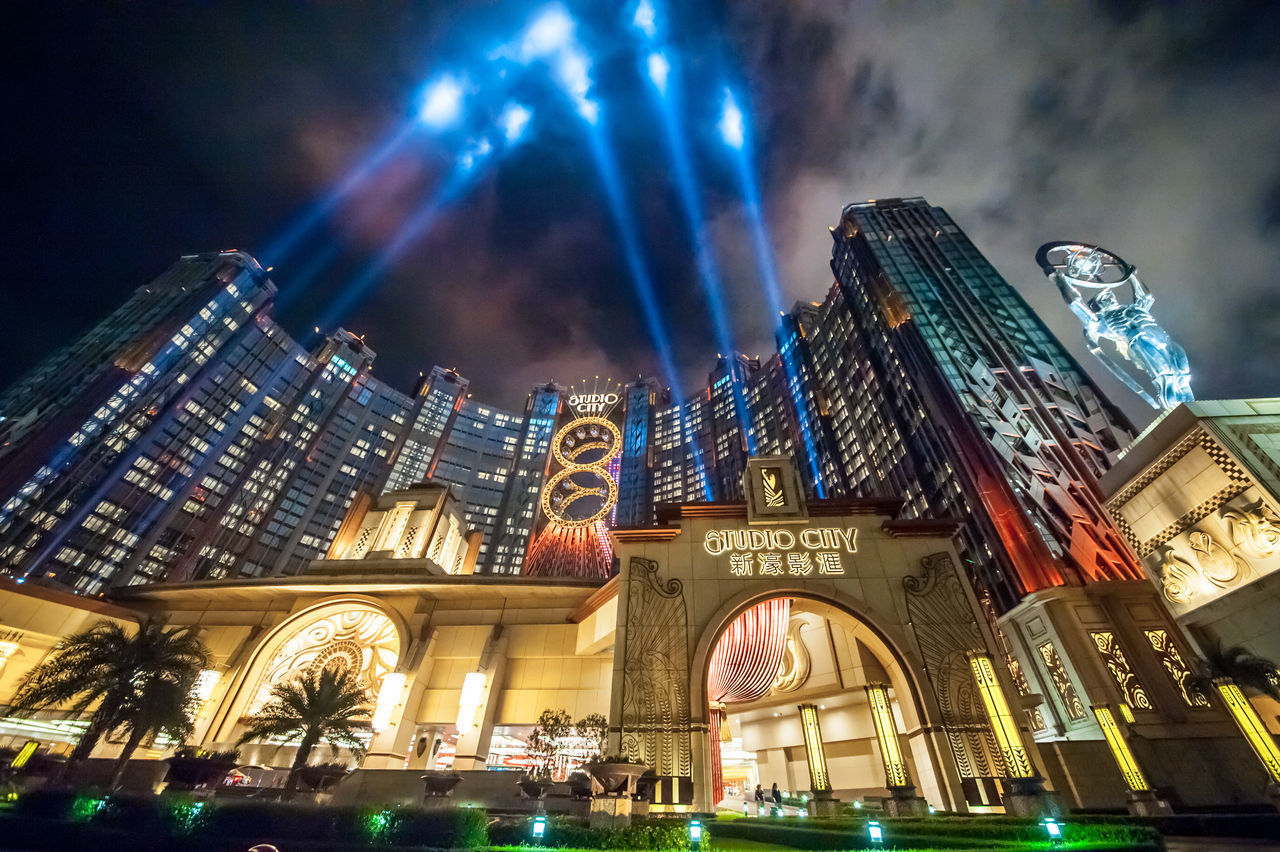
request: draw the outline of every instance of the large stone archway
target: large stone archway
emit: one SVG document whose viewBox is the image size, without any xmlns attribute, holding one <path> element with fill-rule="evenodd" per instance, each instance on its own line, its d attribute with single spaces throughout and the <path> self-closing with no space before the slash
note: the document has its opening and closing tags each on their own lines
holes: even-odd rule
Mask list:
<svg viewBox="0 0 1280 852">
<path fill-rule="evenodd" d="M 290 615 L 258 642 L 227 691 L 208 740 L 230 743 L 235 737 L 240 720 L 262 704 L 274 684 L 317 667 L 338 665 L 355 670 L 369 691 L 371 700 L 376 699 L 382 680 L 405 660 L 408 649 L 409 634 L 399 613 L 371 597 L 348 595 L 319 601 Z"/>
<path fill-rule="evenodd" d="M 854 600 L 842 592 L 813 591 L 797 583 L 779 589 L 756 583 L 724 603 L 710 619 L 693 652 L 689 688 L 693 731 L 700 732 L 706 725 L 708 733 L 705 739 L 697 732 L 692 738 L 692 758 L 696 809 L 713 810 L 715 803 L 709 799 L 698 801 L 697 791 L 710 789 L 712 784 L 712 727 L 708 713 L 710 703 L 707 691 L 710 660 L 714 649 L 732 622 L 743 613 L 766 601 L 783 598 L 802 604 L 805 611 L 820 614 L 831 620 L 842 622 L 858 645 L 870 651 L 896 699 L 895 705 L 900 711 L 905 738 L 911 750 L 909 761 L 915 769 L 912 777 L 925 797 L 934 802 L 950 802 L 957 779 L 946 776 L 946 762 L 927 732 L 938 725 L 937 713 L 931 714 L 926 696 L 930 684 L 915 675 L 923 670 L 919 660 L 913 660 L 905 638 L 891 628 L 881 627 L 864 602 Z M 865 678 L 846 685 L 850 691 L 864 688 L 868 682 Z M 882 787 L 882 774 L 872 786 Z"/>
<path fill-rule="evenodd" d="M 897 501 L 825 501 L 808 507 L 792 493 L 794 511 L 774 516 L 739 505 L 695 505 L 672 508 L 666 527 L 614 531 L 621 567 L 611 712 L 611 748 L 649 765 L 659 777 L 653 803 L 658 809 L 712 810 L 707 679 L 709 660 L 721 634 L 737 615 L 766 599 L 788 597 L 816 603 L 854 625 L 859 637 L 883 668 L 901 712 L 904 738 L 920 791 L 932 803 L 953 810 L 999 801 L 999 778 L 1005 774 L 996 740 L 979 701 L 968 659 L 971 654 L 988 655 L 994 645 L 972 592 L 958 571 L 959 560 L 951 543 L 952 525 L 933 521 L 895 519 Z"/>
</svg>

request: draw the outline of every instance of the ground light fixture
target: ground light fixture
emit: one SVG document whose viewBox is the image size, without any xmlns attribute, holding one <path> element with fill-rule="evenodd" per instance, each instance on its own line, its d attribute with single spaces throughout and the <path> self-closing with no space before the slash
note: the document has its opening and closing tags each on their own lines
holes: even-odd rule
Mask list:
<svg viewBox="0 0 1280 852">
<path fill-rule="evenodd" d="M 10 764 L 10 769 L 20 769 L 24 767 L 38 748 L 41 742 L 35 740 L 28 740 L 22 747 L 12 760 Z"/>
<path fill-rule="evenodd" d="M 749 814 L 749 806 L 748 802 L 744 800 L 743 807 L 743 816 L 748 818 Z"/>
<path fill-rule="evenodd" d="M 870 820 L 867 824 L 868 837 L 870 842 L 875 846 L 882 846 L 884 839 L 882 825 L 876 820 Z"/>
<path fill-rule="evenodd" d="M 538 815 L 534 817 L 531 831 L 533 839 L 540 845 L 545 838 L 546 828 L 546 815 Z"/>
<path fill-rule="evenodd" d="M 700 820 L 694 818 L 689 825 L 689 837 L 691 848 L 697 850 L 701 848 L 703 829 Z"/>
<path fill-rule="evenodd" d="M 1063 841 L 1063 826 L 1053 818 L 1046 818 L 1042 823 L 1049 839 L 1056 846 L 1060 845 Z"/>
</svg>

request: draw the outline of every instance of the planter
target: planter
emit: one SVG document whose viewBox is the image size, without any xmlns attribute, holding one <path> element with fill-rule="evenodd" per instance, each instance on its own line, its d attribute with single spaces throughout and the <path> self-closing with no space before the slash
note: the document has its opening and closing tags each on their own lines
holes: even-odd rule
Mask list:
<svg viewBox="0 0 1280 852">
<path fill-rule="evenodd" d="M 349 774 L 349 770 L 344 767 L 324 766 L 304 766 L 298 770 L 297 777 L 300 786 L 306 790 L 317 792 L 322 792 L 328 790 Z"/>
<path fill-rule="evenodd" d="M 592 794 L 592 780 L 590 775 L 584 772 L 579 771 L 572 774 L 568 780 L 572 797 L 575 799 L 585 800 L 590 798 Z"/>
<path fill-rule="evenodd" d="M 456 785 L 463 780 L 463 776 L 456 772 L 449 771 L 433 770 L 421 776 L 425 786 L 427 797 L 443 797 L 448 795 Z"/>
<path fill-rule="evenodd" d="M 586 767 L 593 781 L 593 794 L 597 796 L 624 796 L 629 797 L 635 794 L 638 779 L 649 770 L 645 765 L 634 763 L 617 763 L 611 762 L 591 764 Z"/>
<path fill-rule="evenodd" d="M 170 789 L 191 790 L 218 786 L 226 775 L 237 765 L 234 759 L 224 758 L 175 757 L 167 758 L 168 770 L 165 778 Z"/>
<path fill-rule="evenodd" d="M 533 799 L 542 799 L 551 783 L 528 778 L 523 778 L 517 782 L 517 784 L 522 793 L 528 798 Z"/>
</svg>

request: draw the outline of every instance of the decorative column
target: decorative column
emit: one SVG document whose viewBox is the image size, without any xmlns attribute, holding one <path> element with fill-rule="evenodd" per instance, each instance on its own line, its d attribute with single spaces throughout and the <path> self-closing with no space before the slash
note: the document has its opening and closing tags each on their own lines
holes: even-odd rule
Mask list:
<svg viewBox="0 0 1280 852">
<path fill-rule="evenodd" d="M 992 731 L 1005 764 L 1009 789 L 1003 798 L 1007 814 L 1021 816 L 1057 816 L 1060 808 L 1043 786 L 1044 780 L 1032 763 L 995 671 L 991 656 L 983 652 L 969 651 L 967 655 L 983 705 L 987 713 Z"/>
<path fill-rule="evenodd" d="M 1130 813 L 1137 816 L 1167 815 L 1172 813 L 1169 804 L 1155 795 L 1127 743 L 1110 707 L 1106 705 L 1092 705 L 1091 709 L 1097 721 L 1128 788 L 1127 802 Z"/>
<path fill-rule="evenodd" d="M 713 808 L 718 806 L 719 802 L 724 799 L 724 785 L 722 759 L 722 742 L 727 741 L 727 719 L 725 715 L 725 705 L 720 703 L 711 703 L 709 710 L 709 733 L 711 760 L 713 799 L 712 804 Z"/>
<path fill-rule="evenodd" d="M 810 807 L 812 816 L 833 816 L 839 814 L 839 800 L 834 799 L 826 763 L 816 705 L 812 704 L 798 704 L 801 721 L 813 799 Z"/>
<path fill-rule="evenodd" d="M 0 636 L 4 637 L 0 641 L 0 672 L 2 672 L 10 658 L 19 650 L 20 646 L 17 640 L 23 635 L 17 631 L 6 631 Z"/>
<path fill-rule="evenodd" d="M 893 716 L 888 694 L 888 687 L 882 683 L 872 683 L 865 686 L 886 778 L 886 786 L 892 795 L 882 801 L 886 813 L 893 816 L 907 816 L 928 814 L 928 802 L 916 795 L 916 789 L 910 778 L 899 744 L 896 723 Z"/>
<path fill-rule="evenodd" d="M 377 697 L 371 721 L 373 736 L 361 766 L 365 769 L 398 769 L 402 768 L 408 744 L 407 740 L 412 733 L 412 723 L 404 724 L 405 700 L 411 692 L 408 682 L 408 676 L 403 670 L 385 674 Z"/>
<path fill-rule="evenodd" d="M 499 626 L 487 644 L 476 671 L 467 673 L 462 684 L 458 721 L 459 735 L 453 768 L 455 772 L 485 769 L 493 732 L 494 720 L 507 662 L 507 636 L 502 634 Z M 464 711 L 468 718 L 463 718 Z"/>
<path fill-rule="evenodd" d="M 1273 738 L 1251 704 L 1236 684 L 1229 678 L 1216 678 L 1213 682 L 1230 714 L 1268 773 L 1269 780 L 1267 794 L 1280 811 L 1280 752 Z"/>
</svg>

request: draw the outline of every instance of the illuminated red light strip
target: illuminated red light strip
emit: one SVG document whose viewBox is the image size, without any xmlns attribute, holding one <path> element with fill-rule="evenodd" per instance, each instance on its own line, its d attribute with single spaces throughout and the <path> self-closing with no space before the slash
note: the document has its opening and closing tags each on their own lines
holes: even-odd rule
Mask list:
<svg viewBox="0 0 1280 852">
<path fill-rule="evenodd" d="M 784 651 L 791 599 L 779 598 L 763 602 L 742 613 L 732 622 L 719 639 L 710 662 L 708 682 L 708 696 L 710 700 L 720 702 L 746 702 L 762 697 L 768 692 L 778 672 Z"/>
</svg>

